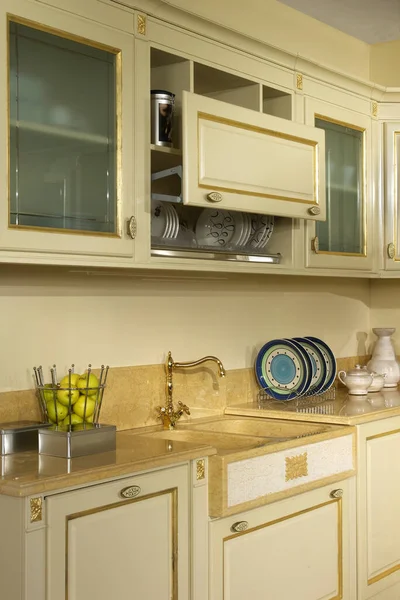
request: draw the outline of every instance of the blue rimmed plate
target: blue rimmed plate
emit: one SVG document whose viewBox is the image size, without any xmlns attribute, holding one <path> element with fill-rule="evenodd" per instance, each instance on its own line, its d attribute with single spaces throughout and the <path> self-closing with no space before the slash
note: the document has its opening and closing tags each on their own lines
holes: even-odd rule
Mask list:
<svg viewBox="0 0 400 600">
<path fill-rule="evenodd" d="M 255 363 L 255 370 L 257 379 L 261 387 L 273 398 L 277 400 L 290 400 L 298 397 L 303 394 L 309 385 L 311 380 L 312 372 L 311 362 L 307 354 L 299 345 L 288 340 L 280 339 L 276 339 L 268 342 L 262 347 L 257 356 Z"/>
<path fill-rule="evenodd" d="M 324 385 L 327 377 L 327 368 L 325 359 L 321 349 L 311 339 L 302 337 L 297 337 L 292 340 L 299 343 L 307 352 L 310 358 L 312 366 L 312 377 L 310 387 L 307 393 L 309 395 L 319 394 Z"/>
<path fill-rule="evenodd" d="M 321 351 L 325 362 L 327 373 L 325 382 L 322 387 L 319 391 L 321 394 L 327 391 L 333 384 L 336 376 L 337 370 L 336 360 L 334 355 L 332 351 L 328 345 L 321 339 L 310 336 L 306 336 L 305 339 L 309 340 L 315 344 Z"/>
</svg>

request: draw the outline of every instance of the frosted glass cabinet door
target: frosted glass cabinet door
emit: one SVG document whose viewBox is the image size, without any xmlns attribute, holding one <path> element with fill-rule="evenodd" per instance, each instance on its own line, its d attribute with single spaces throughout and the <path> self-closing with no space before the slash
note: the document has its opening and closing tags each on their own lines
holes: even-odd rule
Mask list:
<svg viewBox="0 0 400 600">
<path fill-rule="evenodd" d="M 325 132 L 325 149 L 326 221 L 315 224 L 310 223 L 307 227 L 307 244 L 308 266 L 325 268 L 334 267 L 347 269 L 366 270 L 371 268 L 372 254 L 368 244 L 370 220 L 367 215 L 371 207 L 368 193 L 369 185 L 368 181 L 370 158 L 370 118 L 357 113 L 318 101 L 306 98 L 306 122 L 314 125 Z"/>
<path fill-rule="evenodd" d="M 2 247 L 27 247 L 33 250 L 132 255 L 132 240 L 124 242 L 126 227 L 122 227 L 123 221 L 132 212 L 131 169 L 123 170 L 122 137 L 128 142 L 124 149 L 132 163 L 132 151 L 129 140 L 132 134 L 129 117 L 122 108 L 132 103 L 131 82 L 133 78 L 133 36 L 44 7 L 35 9 L 34 19 L 26 18 L 28 6 L 21 2 L 21 14 L 2 15 L 8 41 L 7 79 L 8 127 L 8 183 L 7 232 L 2 232 L 0 243 Z"/>
</svg>

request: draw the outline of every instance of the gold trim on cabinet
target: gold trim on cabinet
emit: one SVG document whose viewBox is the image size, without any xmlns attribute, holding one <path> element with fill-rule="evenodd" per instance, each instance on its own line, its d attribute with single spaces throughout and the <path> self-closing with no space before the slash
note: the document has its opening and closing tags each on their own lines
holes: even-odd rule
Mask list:
<svg viewBox="0 0 400 600">
<path fill-rule="evenodd" d="M 400 261 L 400 256 L 397 255 L 396 250 L 398 246 L 398 238 L 396 225 L 398 221 L 398 192 L 397 179 L 396 175 L 397 171 L 398 159 L 396 145 L 396 136 L 400 136 L 400 131 L 393 131 L 393 161 L 394 165 L 393 174 L 393 193 L 394 199 L 393 231 L 393 241 L 395 249 L 393 260 L 396 262 Z"/>
<path fill-rule="evenodd" d="M 198 110 L 197 129 L 197 145 L 198 167 L 198 187 L 202 188 L 222 191 L 255 197 L 269 198 L 278 200 L 296 202 L 304 204 L 319 205 L 318 182 L 318 167 L 319 161 L 318 142 L 316 141 L 257 126 L 210 114 Z M 200 138 L 200 120 L 209 121 L 265 135 L 299 143 L 313 148 L 314 178 L 313 186 L 314 188 L 314 199 L 310 200 L 258 192 L 255 192 L 220 186 L 211 186 L 200 183 L 200 166 L 199 162 L 200 152 L 199 142 Z"/>
<path fill-rule="evenodd" d="M 303 90 L 303 76 L 301 73 L 297 73 L 296 76 L 296 88 L 299 90 Z"/>
<path fill-rule="evenodd" d="M 38 522 L 42 521 L 43 503 L 43 501 L 42 497 L 36 497 L 30 499 L 30 521 L 31 523 Z"/>
<path fill-rule="evenodd" d="M 201 480 L 205 479 L 205 459 L 200 459 L 196 461 L 196 480 Z"/>
<path fill-rule="evenodd" d="M 383 437 L 400 433 L 400 429 L 396 429 L 391 431 L 378 434 L 376 434 L 372 436 L 366 438 L 366 441 L 371 441 L 369 440 L 377 439 Z"/>
<path fill-rule="evenodd" d="M 69 572 L 68 555 L 68 526 L 70 521 L 83 517 L 105 511 L 157 497 L 170 494 L 172 499 L 171 508 L 171 517 L 172 533 L 171 537 L 172 549 L 171 557 L 172 587 L 171 600 L 178 600 L 178 508 L 178 490 L 176 487 L 149 494 L 132 499 L 120 501 L 91 509 L 86 510 L 66 516 L 65 523 L 65 600 L 69 600 L 68 579 Z"/>
<path fill-rule="evenodd" d="M 228 536 L 223 539 L 223 563 L 224 565 L 225 542 L 238 537 L 250 534 L 254 532 L 285 521 L 319 509 L 331 504 L 336 503 L 337 505 L 337 524 L 338 546 L 337 578 L 338 584 L 338 594 L 328 600 L 341 600 L 343 597 L 343 535 L 342 498 L 338 498 L 320 504 L 291 514 L 257 526 L 233 534 Z"/>
<path fill-rule="evenodd" d="M 137 33 L 141 35 L 146 35 L 146 15 L 141 14 L 137 14 Z"/>
<path fill-rule="evenodd" d="M 308 475 L 308 471 L 307 452 L 297 455 L 289 457 L 290 456 L 285 457 L 285 482 L 304 477 Z"/>
<path fill-rule="evenodd" d="M 9 132 L 10 126 L 10 52 L 9 26 L 10 22 L 26 26 L 36 30 L 41 31 L 100 50 L 114 54 L 116 58 L 115 69 L 116 121 L 116 205 L 115 209 L 116 219 L 116 233 L 109 233 L 41 227 L 33 227 L 10 224 L 11 204 L 10 175 L 10 137 L 8 133 L 7 138 L 7 170 L 8 180 L 7 184 L 8 192 L 8 229 L 13 229 L 54 233 L 65 233 L 71 235 L 88 235 L 99 237 L 121 238 L 122 234 L 122 53 L 121 49 L 88 39 L 82 36 L 77 35 L 18 16 L 7 12 L 7 127 Z"/>
<path fill-rule="evenodd" d="M 378 103 L 375 101 L 373 101 L 371 105 L 371 113 L 373 117 L 377 117 L 378 115 Z"/>
<path fill-rule="evenodd" d="M 361 184 L 362 194 L 362 214 L 363 236 L 363 251 L 359 253 L 338 252 L 324 251 L 320 250 L 319 254 L 365 258 L 367 257 L 367 227 L 366 182 L 367 181 L 366 176 L 366 128 L 362 127 L 336 119 L 318 113 L 314 113 L 314 123 L 316 118 L 318 119 L 352 129 L 363 133 L 362 142 L 362 180 Z"/>
</svg>

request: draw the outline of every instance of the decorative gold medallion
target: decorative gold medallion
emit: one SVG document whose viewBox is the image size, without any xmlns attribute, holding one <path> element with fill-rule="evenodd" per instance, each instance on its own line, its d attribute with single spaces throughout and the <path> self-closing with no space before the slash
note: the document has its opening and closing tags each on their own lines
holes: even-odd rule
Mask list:
<svg viewBox="0 0 400 600">
<path fill-rule="evenodd" d="M 296 85 L 297 89 L 302 90 L 303 88 L 303 76 L 301 73 L 297 73 L 296 76 Z"/>
<path fill-rule="evenodd" d="M 196 478 L 197 480 L 201 480 L 205 479 L 205 459 L 201 459 L 196 461 Z"/>
<path fill-rule="evenodd" d="M 146 35 L 146 16 L 144 15 L 138 14 L 137 17 L 137 33 L 141 35 Z"/>
<path fill-rule="evenodd" d="M 389 243 L 387 247 L 387 252 L 388 256 L 390 259 L 394 259 L 395 257 L 396 251 L 395 246 L 393 243 Z"/>
<path fill-rule="evenodd" d="M 378 104 L 375 100 L 372 104 L 371 108 L 372 116 L 377 117 L 378 115 Z"/>
<path fill-rule="evenodd" d="M 36 522 L 38 522 L 42 520 L 42 499 L 41 497 L 37 497 L 35 498 L 31 498 L 30 501 L 30 521 L 31 523 Z"/>
<path fill-rule="evenodd" d="M 285 460 L 286 465 L 285 480 L 288 481 L 303 477 L 308 475 L 307 452 L 296 456 L 290 457 L 286 457 Z"/>
</svg>

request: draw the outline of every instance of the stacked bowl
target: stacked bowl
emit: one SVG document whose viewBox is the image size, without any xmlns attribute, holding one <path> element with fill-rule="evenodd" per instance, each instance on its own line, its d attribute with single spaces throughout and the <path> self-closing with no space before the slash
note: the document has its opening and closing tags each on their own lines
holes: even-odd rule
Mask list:
<svg viewBox="0 0 400 600">
<path fill-rule="evenodd" d="M 255 370 L 257 380 L 262 389 L 272 398 L 285 401 L 307 396 L 323 395 L 333 384 L 336 376 L 337 369 L 335 357 L 329 346 L 321 339 L 310 336 L 287 339 L 275 339 L 268 342 L 263 346 L 256 357 Z"/>
</svg>

